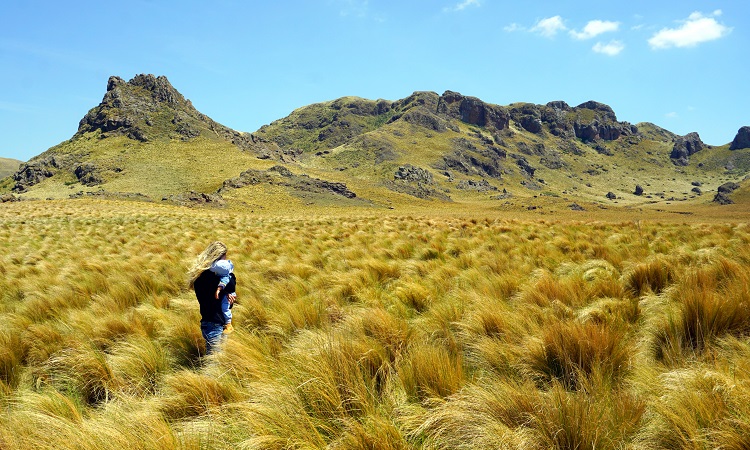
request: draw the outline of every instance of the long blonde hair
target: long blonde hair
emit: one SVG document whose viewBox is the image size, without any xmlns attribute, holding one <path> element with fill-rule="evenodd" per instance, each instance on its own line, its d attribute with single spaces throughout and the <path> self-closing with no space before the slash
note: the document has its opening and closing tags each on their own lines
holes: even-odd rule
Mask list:
<svg viewBox="0 0 750 450">
<path fill-rule="evenodd" d="M 195 262 L 188 272 L 189 287 L 193 287 L 195 281 L 204 271 L 210 268 L 213 263 L 226 255 L 227 251 L 227 246 L 223 243 L 219 241 L 215 241 L 208 245 L 208 247 L 197 257 Z"/>
</svg>

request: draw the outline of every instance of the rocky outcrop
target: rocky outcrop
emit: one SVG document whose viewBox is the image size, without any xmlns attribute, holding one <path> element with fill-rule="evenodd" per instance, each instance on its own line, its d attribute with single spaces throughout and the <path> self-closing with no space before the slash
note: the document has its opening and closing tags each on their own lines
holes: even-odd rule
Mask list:
<svg viewBox="0 0 750 450">
<path fill-rule="evenodd" d="M 717 188 L 717 193 L 712 201 L 722 205 L 727 205 L 735 202 L 728 196 L 741 186 L 737 183 L 732 182 L 728 182 L 721 185 Z"/>
<path fill-rule="evenodd" d="M 498 188 L 489 184 L 487 180 L 483 179 L 478 181 L 472 180 L 464 180 L 459 182 L 456 187 L 462 190 L 470 190 L 479 192 L 496 191 L 498 190 Z"/>
<path fill-rule="evenodd" d="M 467 175 L 481 175 L 500 179 L 504 171 L 503 162 L 506 158 L 507 152 L 501 148 L 488 144 L 484 146 L 477 145 L 473 142 L 465 138 L 458 138 L 453 141 L 453 152 L 443 156 L 443 163 L 435 167 L 440 170 L 454 170 Z"/>
<path fill-rule="evenodd" d="M 689 157 L 707 147 L 702 141 L 697 133 L 691 132 L 684 136 L 679 136 L 675 141 L 670 157 L 675 165 L 682 166 L 687 166 L 689 163 Z"/>
<path fill-rule="evenodd" d="M 226 203 L 220 194 L 209 194 L 201 192 L 189 191 L 190 192 L 172 195 L 162 198 L 162 201 L 166 201 L 174 203 L 178 205 L 189 207 L 222 207 L 226 205 Z"/>
<path fill-rule="evenodd" d="M 742 126 L 738 131 L 735 137 L 730 145 L 730 150 L 737 150 L 746 148 L 750 148 L 750 126 Z"/>
<path fill-rule="evenodd" d="M 346 198 L 355 198 L 356 194 L 347 188 L 344 183 L 330 182 L 323 180 L 310 177 L 306 175 L 294 175 L 290 170 L 283 166 L 274 166 L 265 171 L 250 169 L 243 172 L 237 177 L 224 181 L 223 185 L 217 192 L 219 195 L 231 189 L 238 189 L 247 186 L 262 184 L 266 184 L 277 185 L 287 187 L 295 191 L 304 192 L 327 193 L 345 197 Z"/>
<path fill-rule="evenodd" d="M 443 95 L 439 98 L 437 106 L 437 112 L 460 120 L 465 123 L 498 130 L 503 130 L 508 128 L 510 117 L 506 109 L 500 106 L 488 104 L 475 97 L 464 96 L 459 93 L 451 91 L 445 91 Z"/>
<path fill-rule="evenodd" d="M 525 157 L 521 156 L 514 156 L 516 159 L 516 163 L 521 170 L 529 177 L 533 177 L 536 170 L 526 159 Z"/>
<path fill-rule="evenodd" d="M 566 103 L 562 101 L 555 101 L 542 105 L 524 103 L 514 104 L 509 107 L 510 119 L 526 131 L 537 134 L 541 134 L 546 130 L 553 135 L 565 138 L 575 137 L 586 142 L 591 142 L 599 140 L 615 140 L 623 136 L 637 134 L 637 128 L 627 122 L 619 122 L 612 108 L 607 105 L 593 101 L 589 101 L 572 108 Z"/>
<path fill-rule="evenodd" d="M 425 169 L 409 165 L 399 166 L 394 174 L 393 179 L 385 182 L 385 186 L 393 191 L 402 193 L 423 199 L 437 199 L 446 201 L 450 201 L 450 197 L 438 190 L 434 181 L 432 173 Z"/>
<path fill-rule="evenodd" d="M 398 168 L 394 175 L 394 180 L 428 184 L 433 184 L 433 175 L 428 171 L 422 168 L 409 165 L 405 165 Z"/>
<path fill-rule="evenodd" d="M 594 141 L 600 139 L 610 141 L 618 139 L 621 136 L 632 135 L 637 133 L 637 127 L 627 122 L 619 122 L 612 108 L 607 105 L 593 101 L 587 101 L 573 108 L 573 113 L 574 121 L 573 126 L 576 137 L 585 141 Z"/>
<path fill-rule="evenodd" d="M 63 165 L 63 161 L 53 156 L 36 159 L 22 165 L 17 172 L 12 176 L 15 183 L 12 189 L 14 192 L 21 193 L 26 192 L 31 187 L 54 175 Z"/>
<path fill-rule="evenodd" d="M 400 118 L 409 123 L 439 132 L 444 132 L 447 128 L 445 119 L 441 118 L 434 114 L 425 111 L 423 110 L 415 109 L 407 112 L 401 116 L 396 116 L 395 118 Z"/>
<path fill-rule="evenodd" d="M 74 173 L 78 179 L 81 184 L 88 186 L 94 186 L 104 183 L 100 173 L 100 169 L 96 166 L 92 164 L 86 163 L 79 166 L 75 168 Z"/>
</svg>

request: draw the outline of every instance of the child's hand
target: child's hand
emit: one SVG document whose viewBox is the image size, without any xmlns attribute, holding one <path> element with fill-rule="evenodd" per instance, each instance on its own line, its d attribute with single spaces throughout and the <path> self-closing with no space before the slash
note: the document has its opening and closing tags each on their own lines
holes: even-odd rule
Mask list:
<svg viewBox="0 0 750 450">
<path fill-rule="evenodd" d="M 216 291 L 215 295 L 215 299 L 219 300 L 219 295 L 222 289 L 221 286 L 219 286 Z"/>
</svg>

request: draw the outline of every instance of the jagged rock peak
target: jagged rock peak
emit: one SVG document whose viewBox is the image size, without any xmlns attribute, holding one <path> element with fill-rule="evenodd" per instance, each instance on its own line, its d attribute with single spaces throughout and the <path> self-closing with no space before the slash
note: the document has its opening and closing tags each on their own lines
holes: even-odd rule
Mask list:
<svg viewBox="0 0 750 450">
<path fill-rule="evenodd" d="M 143 89 L 151 94 L 152 99 L 158 102 L 164 102 L 178 104 L 185 102 L 190 103 L 171 85 L 166 76 L 155 76 L 151 74 L 139 74 L 132 78 L 130 81 L 126 82 L 121 78 L 117 76 L 112 76 L 108 79 L 107 88 L 107 92 L 115 91 L 119 88 L 138 87 Z"/>
<path fill-rule="evenodd" d="M 735 137 L 730 146 L 730 150 L 736 150 L 746 148 L 750 148 L 750 126 L 742 126 L 738 131 Z"/>
<path fill-rule="evenodd" d="M 140 141 L 146 141 L 155 137 L 176 133 L 185 138 L 196 137 L 199 133 L 194 124 L 208 121 L 170 83 L 165 76 L 156 76 L 149 74 L 139 74 L 127 82 L 116 76 L 108 77 L 107 90 L 100 104 L 89 111 L 79 123 L 78 133 L 100 130 L 107 135 L 121 134 Z M 174 116 L 170 123 L 164 124 L 162 120 L 158 120 L 159 112 Z"/>
</svg>

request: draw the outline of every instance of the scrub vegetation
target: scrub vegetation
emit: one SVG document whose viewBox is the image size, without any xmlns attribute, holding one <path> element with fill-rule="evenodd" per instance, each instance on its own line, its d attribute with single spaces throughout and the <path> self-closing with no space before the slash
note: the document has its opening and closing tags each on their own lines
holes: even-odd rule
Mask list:
<svg viewBox="0 0 750 450">
<path fill-rule="evenodd" d="M 750 444 L 750 226 L 742 222 L 658 221 L 553 219 L 505 214 L 379 214 L 355 211 L 273 216 L 222 209 L 194 209 L 151 203 L 84 199 L 6 203 L 0 214 L 0 448 L 19 449 L 449 449 L 744 449 Z M 186 271 L 194 257 L 213 239 L 227 243 L 238 277 L 238 302 L 234 310 L 235 329 L 221 352 L 206 358 L 195 297 L 186 285 Z"/>
</svg>

